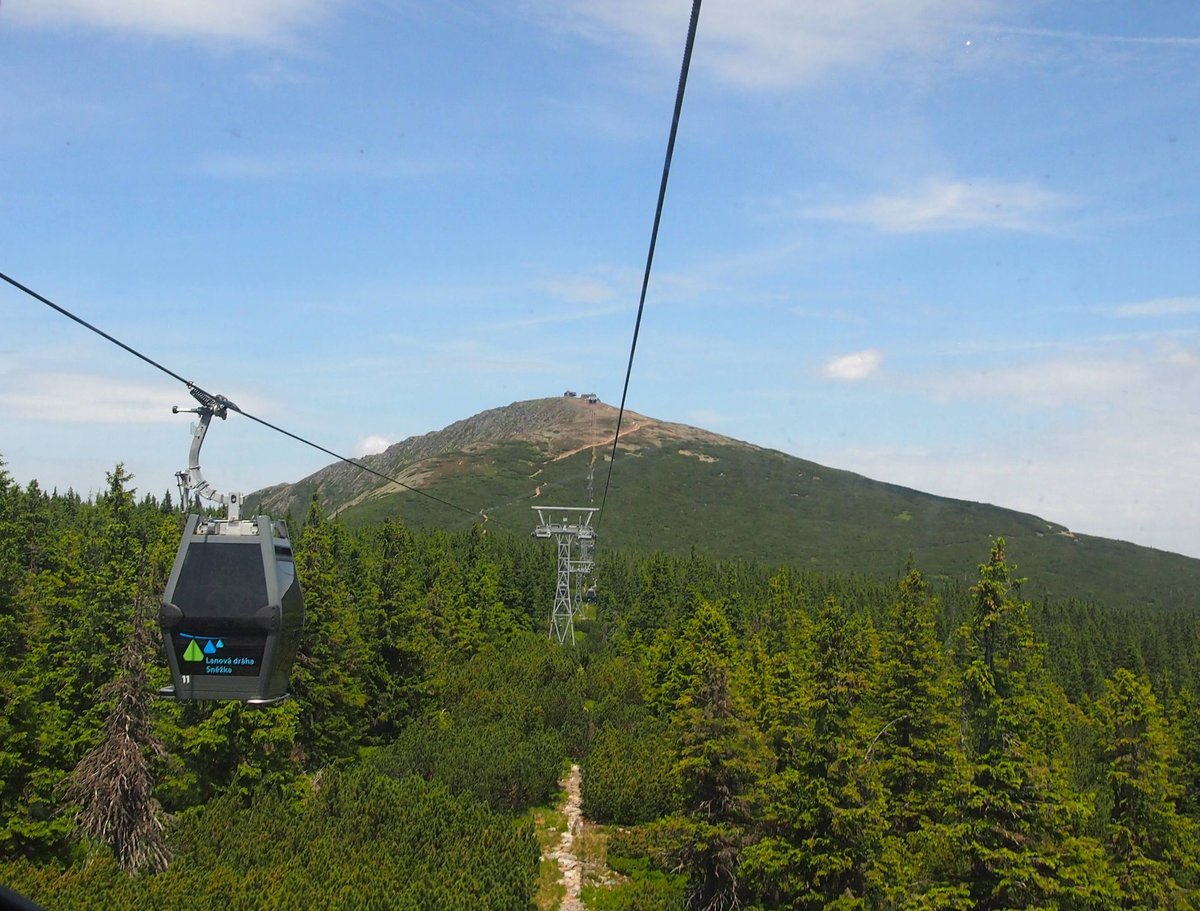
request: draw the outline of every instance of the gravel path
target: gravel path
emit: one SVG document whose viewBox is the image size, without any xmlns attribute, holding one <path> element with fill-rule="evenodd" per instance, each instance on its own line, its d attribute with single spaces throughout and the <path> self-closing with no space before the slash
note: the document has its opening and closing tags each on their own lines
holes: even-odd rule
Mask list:
<svg viewBox="0 0 1200 911">
<path fill-rule="evenodd" d="M 557 848 L 550 851 L 549 857 L 557 861 L 566 893 L 561 905 L 561 911 L 585 911 L 580 895 L 582 881 L 583 865 L 573 851 L 574 840 L 581 827 L 582 815 L 580 789 L 581 775 L 579 765 L 573 764 L 567 776 L 560 783 L 566 792 L 566 797 L 560 809 L 567 819 L 567 824 Z"/>
</svg>

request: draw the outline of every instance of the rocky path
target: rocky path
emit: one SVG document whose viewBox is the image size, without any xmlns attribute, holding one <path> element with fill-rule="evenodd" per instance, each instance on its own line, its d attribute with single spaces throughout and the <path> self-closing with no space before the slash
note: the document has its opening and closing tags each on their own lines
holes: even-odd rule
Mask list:
<svg viewBox="0 0 1200 911">
<path fill-rule="evenodd" d="M 582 814 L 580 789 L 581 775 L 579 764 L 573 764 L 567 776 L 560 783 L 566 793 L 566 797 L 560 809 L 567 821 L 558 846 L 549 852 L 549 857 L 557 861 L 561 874 L 561 880 L 566 892 L 560 907 L 561 911 L 584 911 L 584 906 L 580 898 L 583 874 L 583 864 L 574 852 L 574 841 L 582 826 Z"/>
<path fill-rule="evenodd" d="M 571 457 L 590 448 L 607 445 L 611 443 L 611 438 L 602 438 L 566 452 L 561 453 L 553 458 L 552 461 L 560 461 Z M 620 437 L 624 437 L 637 431 L 646 423 L 644 422 L 633 422 L 622 429 L 620 433 Z"/>
</svg>

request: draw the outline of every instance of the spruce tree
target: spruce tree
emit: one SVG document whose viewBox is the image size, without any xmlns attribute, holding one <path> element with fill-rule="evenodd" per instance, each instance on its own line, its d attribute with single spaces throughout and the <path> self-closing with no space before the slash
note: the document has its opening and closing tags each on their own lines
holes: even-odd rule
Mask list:
<svg viewBox="0 0 1200 911">
<path fill-rule="evenodd" d="M 742 870 L 753 894 L 767 906 L 801 909 L 842 909 L 865 908 L 868 869 L 883 831 L 882 800 L 874 767 L 867 762 L 862 710 L 875 672 L 873 632 L 867 623 L 850 615 L 836 599 L 828 598 L 814 622 L 802 726 L 785 737 L 778 731 L 773 739 L 784 744 L 777 771 L 767 778 L 756 794 L 759 837 L 743 854 Z"/>
<path fill-rule="evenodd" d="M 673 639 L 675 648 L 659 650 L 657 659 L 670 664 L 656 673 L 662 683 L 659 700 L 668 703 L 669 728 L 676 744 L 678 759 L 674 768 L 682 816 L 672 821 L 675 863 L 689 876 L 689 907 L 701 911 L 724 911 L 742 906 L 738 872 L 741 850 L 748 838 L 751 810 L 748 798 L 758 779 L 766 771 L 767 755 L 762 737 L 749 720 L 749 708 L 731 683 L 735 637 L 721 606 L 700 599 L 695 613 Z"/>
<path fill-rule="evenodd" d="M 881 659 L 874 715 L 878 730 L 869 748 L 888 798 L 888 813 L 891 830 L 898 833 L 913 831 L 925 821 L 943 817 L 945 789 L 949 784 L 954 762 L 955 732 L 949 709 L 950 683 L 936 631 L 936 603 L 931 600 L 926 582 L 919 571 L 911 568 L 899 585 L 898 595 L 884 618 L 881 634 Z"/>
<path fill-rule="evenodd" d="M 368 659 L 357 612 L 353 602 L 347 567 L 353 562 L 342 527 L 325 519 L 314 496 L 296 552 L 296 569 L 305 600 L 305 625 L 291 679 L 291 691 L 300 703 L 300 734 L 307 764 L 317 768 L 337 758 L 354 753 L 366 728 L 366 689 L 362 674 Z"/>
<path fill-rule="evenodd" d="M 1107 845 L 1123 894 L 1123 908 L 1195 909 L 1195 891 L 1200 885 L 1200 865 L 1196 823 L 1176 812 L 1180 789 L 1170 775 L 1175 746 L 1148 680 L 1124 668 L 1116 670 L 1096 707 L 1102 730 L 1099 742 L 1113 803 L 1107 828 Z"/>
<path fill-rule="evenodd" d="M 1115 886 L 1098 843 L 1079 834 L 1087 815 L 1087 807 L 1070 792 L 1063 762 L 1065 750 L 1048 695 L 1051 685 L 1042 667 L 1042 649 L 1033 634 L 1028 603 L 1019 599 L 1002 538 L 994 542 L 988 563 L 981 565 L 970 618 L 961 632 L 963 668 L 961 690 L 964 741 L 971 776 L 961 811 L 965 873 L 973 908 L 977 911 L 1026 908 L 1101 908 L 1113 905 Z"/>
<path fill-rule="evenodd" d="M 872 702 L 871 738 L 864 754 L 875 767 L 884 796 L 886 831 L 869 874 L 872 900 L 884 907 L 958 908 L 966 905 L 966 888 L 953 883 L 954 854 L 945 849 L 958 839 L 954 810 L 963 794 L 963 763 L 953 711 L 951 678 L 936 631 L 937 605 L 919 571 L 910 567 L 882 619 L 879 681 Z"/>
<path fill-rule="evenodd" d="M 1178 782 L 1181 789 L 1179 804 L 1180 810 L 1200 822 L 1200 698 L 1192 688 L 1186 688 L 1178 693 L 1171 706 L 1172 726 L 1175 740 L 1179 748 L 1174 764 L 1173 778 Z"/>
<path fill-rule="evenodd" d="M 27 548 L 31 546 L 27 505 L 30 500 L 12 480 L 0 459 L 0 705 L 4 706 L 0 718 L 0 857 L 10 857 L 35 850 L 40 838 L 32 838 L 33 820 L 29 819 L 29 784 L 42 760 L 39 748 L 41 703 L 34 678 L 27 676 L 32 669 L 26 662 L 32 637 L 38 634 L 34 614 L 27 605 L 23 590 L 27 587 Z"/>
<path fill-rule="evenodd" d="M 387 519 L 373 536 L 368 549 L 372 590 L 370 608 L 363 613 L 366 620 L 364 634 L 371 651 L 369 709 L 372 736 L 388 740 L 398 733 L 407 719 L 416 714 L 424 698 L 428 696 L 430 667 L 435 646 L 432 634 L 424 620 L 424 591 L 417 573 L 417 560 L 413 535 L 399 519 Z"/>
</svg>

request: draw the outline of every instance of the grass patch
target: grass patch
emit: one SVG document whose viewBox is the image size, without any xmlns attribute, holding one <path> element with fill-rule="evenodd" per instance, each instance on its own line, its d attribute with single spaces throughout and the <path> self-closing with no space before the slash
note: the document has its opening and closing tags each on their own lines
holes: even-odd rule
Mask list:
<svg viewBox="0 0 1200 911">
<path fill-rule="evenodd" d="M 534 902 L 538 911 L 554 911 L 560 907 L 566 895 L 566 890 L 561 880 L 561 873 L 557 864 L 552 860 L 544 857 L 539 865 L 539 873 Z"/>
<path fill-rule="evenodd" d="M 535 825 L 539 846 L 544 853 L 557 846 L 561 839 L 561 835 L 567 825 L 567 820 L 564 814 L 553 808 L 536 808 L 528 812 Z"/>
<path fill-rule="evenodd" d="M 553 807 L 539 807 L 529 810 L 529 817 L 534 822 L 536 836 L 542 856 L 539 864 L 535 903 L 538 911 L 553 911 L 560 906 L 566 892 L 561 880 L 561 872 L 555 859 L 548 857 L 548 853 L 560 844 L 561 836 L 567 825 L 566 816 Z"/>
<path fill-rule="evenodd" d="M 586 823 L 575 837 L 573 845 L 574 853 L 583 865 L 583 884 L 607 884 L 611 878 L 607 866 L 607 849 L 608 833 L 602 827 Z"/>
</svg>

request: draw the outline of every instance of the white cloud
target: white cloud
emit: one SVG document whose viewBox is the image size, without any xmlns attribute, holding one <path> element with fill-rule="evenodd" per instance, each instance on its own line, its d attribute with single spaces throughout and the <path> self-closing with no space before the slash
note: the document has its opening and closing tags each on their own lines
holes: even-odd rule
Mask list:
<svg viewBox="0 0 1200 911">
<path fill-rule="evenodd" d="M 388 436 L 377 435 L 368 435 L 361 438 L 355 444 L 353 451 L 355 457 L 360 458 L 364 456 L 382 452 L 390 446 L 393 442 Z"/>
<path fill-rule="evenodd" d="M 1119 401 L 1145 397 L 1145 406 L 1157 412 L 1156 401 L 1165 394 L 1165 401 L 1180 395 L 1179 406 L 1196 412 L 1200 403 L 1200 352 L 1174 341 L 1165 341 L 1147 350 L 1113 353 L 1101 350 L 1068 353 L 1046 360 L 941 373 L 916 379 L 914 384 L 938 401 L 973 399 L 999 399 L 1009 408 L 1046 409 L 1074 406 L 1092 410 L 1104 409 Z M 1189 403 L 1182 390 L 1189 390 L 1193 397 Z"/>
<path fill-rule="evenodd" d="M 1115 307 L 1113 312 L 1118 316 L 1131 318 L 1176 315 L 1200 313 L 1200 297 L 1175 297 L 1158 299 L 1126 304 Z"/>
<path fill-rule="evenodd" d="M 820 460 L 883 480 L 942 495 L 991 503 L 1036 514 L 1079 532 L 1117 538 L 1200 557 L 1200 515 L 1180 499 L 1180 492 L 1200 489 L 1200 350 L 1169 342 L 1151 349 L 1082 353 L 993 370 L 959 372 L 921 381 L 934 399 L 948 396 L 1027 409 L 1034 419 L 1021 422 L 1019 432 L 997 411 L 992 423 L 973 424 L 969 435 L 930 449 L 860 447 L 820 453 Z M 1047 408 L 1071 406 L 1070 419 L 1043 420 Z"/>
<path fill-rule="evenodd" d="M 85 423 L 161 423 L 180 420 L 172 415 L 171 408 L 187 400 L 186 393 L 174 386 L 138 384 L 93 374 L 58 372 L 28 374 L 12 373 L 5 376 L 0 394 L 0 402 L 10 419 L 44 422 Z"/>
<path fill-rule="evenodd" d="M 728 81 L 748 87 L 783 87 L 811 82 L 830 71 L 868 65 L 875 69 L 899 56 L 927 55 L 935 49 L 957 43 L 962 23 L 978 21 L 994 5 L 988 0 L 840 0 L 836 3 L 813 0 L 710 0 L 701 11 L 697 42 L 704 47 L 696 60 Z M 608 0 L 602 3 L 547 1 L 535 6 L 540 19 L 552 27 L 581 33 L 592 39 L 625 46 L 640 45 L 665 60 L 678 60 L 686 30 L 688 5 L 674 0 Z"/>
<path fill-rule="evenodd" d="M 9 0 L 4 6 L 5 18 L 22 25 L 37 26 L 82 25 L 175 38 L 231 39 L 252 42 L 277 43 L 285 40 L 297 29 L 315 22 L 327 13 L 332 4 L 317 0 L 146 0 Z"/>
<path fill-rule="evenodd" d="M 867 378 L 876 372 L 882 364 L 883 356 L 878 349 L 867 349 L 830 360 L 823 366 L 821 373 L 827 378 L 846 381 L 857 381 Z"/>
<path fill-rule="evenodd" d="M 1073 356 L 1029 364 L 946 373 L 922 381 L 934 398 L 940 401 L 983 398 L 1002 399 L 1008 406 L 1052 408 L 1092 400 L 1098 397 L 1117 393 L 1143 379 L 1144 367 L 1139 364 L 1121 361 L 1090 361 Z"/>
<path fill-rule="evenodd" d="M 1110 537 L 1200 557 L 1200 518 L 1180 504 L 1180 488 L 1194 490 L 1200 483 L 1200 423 L 1190 418 L 1181 423 L 1139 417 L 1134 408 L 1123 404 L 1115 413 L 1094 417 L 1082 425 L 1012 435 L 1000 443 L 982 442 L 968 447 L 927 450 L 850 449 L 824 455 L 822 460 L 874 478 L 944 496 L 989 503 L 1037 515 L 1081 533 Z"/>
<path fill-rule="evenodd" d="M 909 192 L 876 195 L 860 202 L 811 207 L 802 213 L 811 218 L 862 224 L 884 232 L 895 234 L 988 228 L 1032 232 L 1047 232 L 1053 228 L 1053 217 L 1073 204 L 1068 198 L 1029 181 L 1015 182 L 996 181 L 987 178 L 974 180 L 929 179 Z"/>
</svg>

